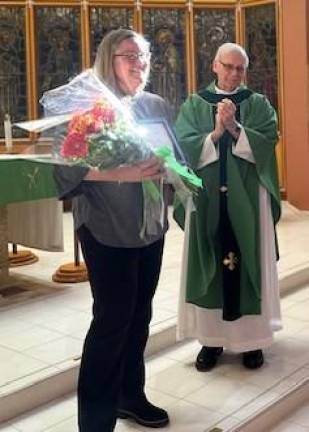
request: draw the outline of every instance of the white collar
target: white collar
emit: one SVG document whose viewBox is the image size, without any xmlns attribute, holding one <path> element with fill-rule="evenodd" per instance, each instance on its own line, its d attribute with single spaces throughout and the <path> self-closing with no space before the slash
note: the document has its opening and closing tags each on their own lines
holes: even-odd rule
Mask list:
<svg viewBox="0 0 309 432">
<path fill-rule="evenodd" d="M 219 88 L 215 85 L 215 92 L 219 94 L 224 94 L 229 95 L 237 93 L 239 89 L 239 87 L 238 87 L 231 92 L 228 92 L 223 90 Z"/>
</svg>

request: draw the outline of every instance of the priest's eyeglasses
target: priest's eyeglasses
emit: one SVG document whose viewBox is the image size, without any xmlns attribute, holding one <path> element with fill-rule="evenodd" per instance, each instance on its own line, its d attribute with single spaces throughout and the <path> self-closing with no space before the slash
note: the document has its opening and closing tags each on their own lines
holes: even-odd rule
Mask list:
<svg viewBox="0 0 309 432">
<path fill-rule="evenodd" d="M 233 72 L 234 70 L 239 74 L 245 73 L 244 72 L 246 68 L 245 65 L 241 65 L 235 66 L 229 63 L 225 63 L 220 60 L 219 61 L 219 62 L 224 68 L 227 72 Z"/>
<path fill-rule="evenodd" d="M 140 61 L 145 62 L 143 61 L 147 61 L 150 59 L 151 53 L 149 52 L 128 52 L 126 53 L 122 53 L 116 54 L 113 56 L 118 57 L 122 57 L 126 59 L 129 63 L 134 63 L 139 60 Z"/>
</svg>

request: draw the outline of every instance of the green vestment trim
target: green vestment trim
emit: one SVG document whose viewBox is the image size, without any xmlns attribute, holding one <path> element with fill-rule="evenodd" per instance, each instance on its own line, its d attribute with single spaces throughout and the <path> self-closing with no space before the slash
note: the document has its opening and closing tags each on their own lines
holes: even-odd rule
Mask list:
<svg viewBox="0 0 309 432">
<path fill-rule="evenodd" d="M 280 218 L 280 198 L 275 151 L 277 140 L 277 122 L 276 113 L 266 98 L 262 95 L 253 92 L 240 103 L 240 122 L 244 128 L 256 163 L 251 163 L 228 152 L 226 168 L 227 173 L 228 191 L 227 197 L 228 213 L 241 253 L 240 311 L 242 315 L 259 314 L 261 310 L 260 263 L 259 202 L 259 184 L 263 185 L 270 194 L 274 226 Z M 176 134 L 181 147 L 190 165 L 202 179 L 205 187 L 195 200 L 196 211 L 191 214 L 187 285 L 187 301 L 205 308 L 222 308 L 222 291 L 221 287 L 222 275 L 217 233 L 219 218 L 219 160 L 197 170 L 205 138 L 214 129 L 213 102 L 207 102 L 201 95 L 192 94 L 182 106 L 176 124 Z M 184 228 L 185 209 L 179 205 L 175 212 L 175 220 Z M 207 89 L 209 93 L 214 93 L 214 82 Z M 240 93 L 246 88 L 242 87 Z"/>
</svg>

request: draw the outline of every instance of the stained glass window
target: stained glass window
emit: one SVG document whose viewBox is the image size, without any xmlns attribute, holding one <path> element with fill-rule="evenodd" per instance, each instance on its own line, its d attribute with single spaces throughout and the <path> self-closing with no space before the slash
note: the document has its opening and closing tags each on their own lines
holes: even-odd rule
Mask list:
<svg viewBox="0 0 309 432">
<path fill-rule="evenodd" d="M 197 89 L 200 89 L 208 85 L 215 77 L 212 71 L 212 62 L 219 46 L 226 42 L 235 42 L 235 16 L 234 9 L 198 9 L 194 11 L 194 32 L 196 51 L 196 67 Z"/>
<path fill-rule="evenodd" d="M 98 45 L 106 33 L 111 30 L 121 28 L 133 28 L 133 9 L 125 8 L 91 8 L 90 18 L 91 36 L 91 59 L 93 63 L 95 57 L 96 49 Z"/>
<path fill-rule="evenodd" d="M 36 12 L 38 33 L 37 31 L 38 58 L 39 97 L 45 91 L 63 84 L 67 82 L 80 71 L 80 8 L 55 8 L 47 7 L 45 8 L 38 8 Z"/>
<path fill-rule="evenodd" d="M 93 62 L 98 43 L 109 30 L 119 28 L 133 28 L 137 2 L 129 0 L 109 6 L 99 2 L 76 1 L 72 2 L 64 1 L 52 6 L 52 2 L 29 2 L 25 0 L 13 6 L 6 2 L 6 6 L 0 6 L 0 119 L 9 111 L 13 121 L 22 121 L 28 117 L 27 108 L 38 101 L 27 101 L 27 80 L 31 79 L 32 70 L 26 70 L 26 47 L 30 42 L 32 31 L 35 35 L 37 49 L 34 53 L 34 61 L 29 67 L 36 65 L 38 80 L 37 85 L 39 98 L 45 90 L 64 84 L 81 71 L 82 54 L 81 31 L 88 31 L 88 23 L 82 20 L 82 7 L 88 8 L 89 14 L 89 38 L 90 44 L 83 44 L 83 58 L 89 58 Z M 169 101 L 176 112 L 187 94 L 187 74 L 189 67 L 186 52 L 186 41 L 189 31 L 194 39 L 195 54 L 195 76 L 198 89 L 205 87 L 214 77 L 211 67 L 216 50 L 222 43 L 236 40 L 235 6 L 203 6 L 201 1 L 193 10 L 193 29 L 186 19 L 187 8 L 159 7 L 151 7 L 144 3 L 142 9 L 142 31 L 151 43 L 153 54 L 149 90 L 159 94 Z M 248 84 L 255 90 L 266 94 L 276 108 L 278 86 L 277 77 L 276 20 L 276 7 L 274 3 L 257 6 L 248 5 L 240 6 L 244 13 L 244 25 L 245 45 L 250 58 L 248 74 Z M 25 3 L 34 13 L 33 27 L 26 36 L 25 18 Z M 15 137 L 25 136 L 21 129 L 13 131 Z M 0 137 L 3 136 L 3 122 L 0 120 Z"/>
<path fill-rule="evenodd" d="M 245 44 L 250 60 L 248 71 L 248 85 L 253 89 L 266 95 L 276 109 L 278 102 L 277 90 L 278 86 L 277 79 L 277 60 L 276 37 L 276 28 L 275 7 L 274 3 L 262 6 L 245 8 Z"/>
<path fill-rule="evenodd" d="M 24 8 L 15 8 L 1 7 L 0 10 L 0 120 L 0 137 L 4 137 L 3 119 L 5 114 L 10 114 L 12 122 L 25 120 L 27 115 L 27 108 L 26 97 L 27 93 L 26 84 L 26 64 L 25 41 L 25 12 Z M 20 129 L 14 128 L 13 133 L 14 137 L 26 136 Z"/>
<path fill-rule="evenodd" d="M 171 105 L 175 112 L 186 96 L 186 72 L 185 61 L 186 57 L 185 48 L 185 13 L 183 10 L 159 9 L 145 9 L 143 16 L 144 35 L 151 43 L 152 56 L 150 81 L 149 90 L 154 92 L 165 98 Z"/>
</svg>

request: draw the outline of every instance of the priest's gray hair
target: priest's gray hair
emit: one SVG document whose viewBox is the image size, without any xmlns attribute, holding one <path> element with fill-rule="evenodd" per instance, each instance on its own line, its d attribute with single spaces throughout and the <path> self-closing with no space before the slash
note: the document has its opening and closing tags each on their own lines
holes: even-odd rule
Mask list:
<svg viewBox="0 0 309 432">
<path fill-rule="evenodd" d="M 117 85 L 116 77 L 114 72 L 113 63 L 114 56 L 121 42 L 127 39 L 132 39 L 140 46 L 143 51 L 148 52 L 150 49 L 150 43 L 140 34 L 130 29 L 120 28 L 122 29 L 113 30 L 107 33 L 99 44 L 96 55 L 93 68 L 98 77 L 104 81 L 109 87 L 117 92 L 120 90 Z"/>
<path fill-rule="evenodd" d="M 223 44 L 219 47 L 217 51 L 214 59 L 215 61 L 219 61 L 225 53 L 236 52 L 242 56 L 245 62 L 245 67 L 247 68 L 249 64 L 249 59 L 247 54 L 244 48 L 237 44 L 228 42 Z"/>
</svg>

